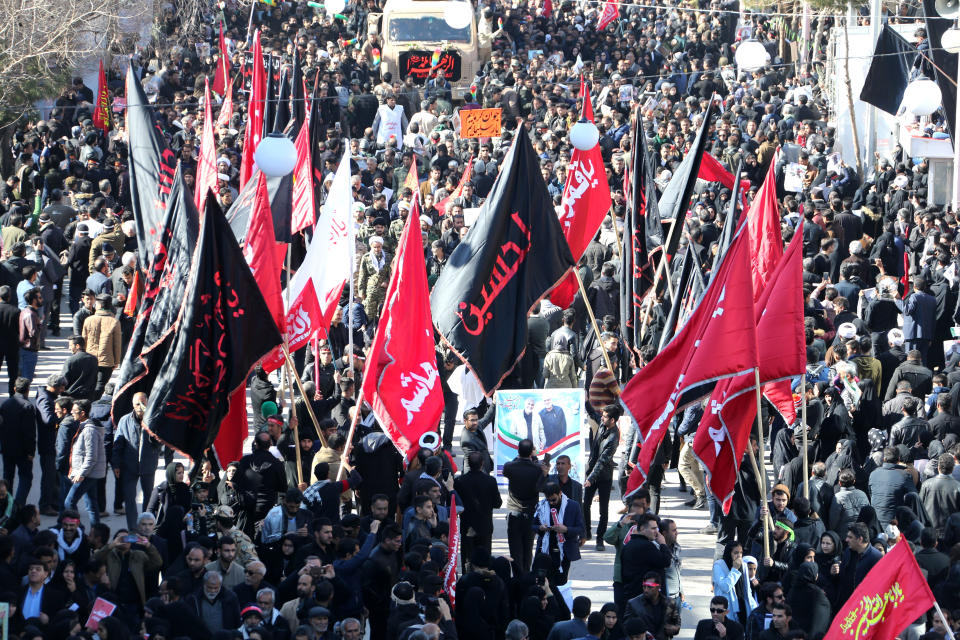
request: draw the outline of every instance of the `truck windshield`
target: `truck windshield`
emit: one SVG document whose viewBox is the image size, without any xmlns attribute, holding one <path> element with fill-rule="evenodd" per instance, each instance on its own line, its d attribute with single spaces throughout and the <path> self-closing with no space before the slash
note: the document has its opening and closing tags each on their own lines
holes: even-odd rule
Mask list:
<svg viewBox="0 0 960 640">
<path fill-rule="evenodd" d="M 434 42 L 442 41 L 464 43 L 469 43 L 471 39 L 471 27 L 460 29 L 451 28 L 445 21 L 442 16 L 412 16 L 408 17 L 390 17 L 388 31 L 390 40 L 394 43 L 423 41 Z"/>
</svg>

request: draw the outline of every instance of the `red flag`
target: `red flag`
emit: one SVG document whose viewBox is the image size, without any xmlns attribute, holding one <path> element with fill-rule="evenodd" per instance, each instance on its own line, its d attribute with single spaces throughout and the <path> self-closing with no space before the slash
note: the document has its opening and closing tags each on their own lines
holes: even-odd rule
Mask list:
<svg viewBox="0 0 960 640">
<path fill-rule="evenodd" d="M 609 186 L 604 169 L 600 146 L 596 145 L 587 152 L 574 149 L 568 171 L 562 199 L 562 210 L 559 216 L 563 230 L 575 262 L 580 259 L 608 213 L 611 203 Z M 549 297 L 552 303 L 562 308 L 569 307 L 578 289 L 577 277 L 571 270 L 563 281 L 552 290 Z M 581 78 L 580 96 L 583 100 L 582 116 L 589 122 L 594 122 L 593 108 L 585 84 Z"/>
<path fill-rule="evenodd" d="M 449 597 L 451 608 L 455 608 L 457 573 L 456 571 L 458 559 L 460 552 L 460 538 L 458 518 L 456 510 L 456 494 L 451 495 L 449 511 L 450 511 L 448 541 L 448 557 L 446 566 L 444 572 L 444 590 Z"/>
<path fill-rule="evenodd" d="M 707 382 L 730 377 L 751 377 L 757 362 L 757 348 L 753 308 L 748 235 L 743 230 L 733 242 L 699 305 L 693 312 L 684 326 L 658 355 L 626 384 L 621 395 L 621 402 L 637 425 L 641 449 L 636 464 L 628 480 L 627 493 L 631 493 L 643 483 L 667 427 L 674 413 L 697 398 L 696 388 Z"/>
<path fill-rule="evenodd" d="M 773 273 L 783 254 L 783 243 L 776 194 L 776 180 L 774 167 L 775 163 L 771 162 L 766 178 L 747 212 L 747 225 L 750 237 L 753 273 L 754 299 L 759 299 L 769 278 Z"/>
<path fill-rule="evenodd" d="M 610 23 L 619 18 L 619 10 L 618 5 L 616 2 L 609 0 L 605 0 L 597 26 L 597 30 L 600 31 L 604 30 Z"/>
<path fill-rule="evenodd" d="M 413 196 L 415 199 L 419 199 L 419 179 L 416 159 L 414 157 L 409 170 L 403 182 L 403 187 L 409 187 L 413 192 Z"/>
<path fill-rule="evenodd" d="M 124 314 L 129 317 L 136 317 L 138 312 L 140 297 L 143 286 L 141 276 L 141 270 L 137 268 L 134 272 L 134 277 L 128 292 L 123 311 Z"/>
<path fill-rule="evenodd" d="M 95 107 L 92 118 L 93 126 L 107 132 L 111 129 L 111 118 L 108 89 L 103 66 L 102 59 L 99 63 L 98 87 Z"/>
<path fill-rule="evenodd" d="M 243 443 L 247 436 L 249 428 L 246 410 L 246 392 L 245 387 L 240 387 L 229 396 L 229 409 L 222 421 L 214 441 L 213 447 L 219 464 L 223 468 L 231 462 L 240 460 L 243 454 Z"/>
<path fill-rule="evenodd" d="M 274 320 L 282 332 L 284 324 L 284 317 L 280 278 L 280 271 L 283 258 L 282 244 L 276 242 L 268 190 L 265 175 L 260 172 L 248 230 L 245 237 L 243 253 L 252 271 Z"/>
<path fill-rule="evenodd" d="M 734 176 L 714 157 L 709 153 L 703 153 L 698 173 L 698 177 L 709 182 L 718 182 L 731 190 L 734 185 Z"/>
<path fill-rule="evenodd" d="M 469 182 L 472 174 L 472 166 L 473 158 L 471 157 L 468 161 L 460 180 L 454 191 L 441 201 L 435 204 L 436 209 L 439 211 L 441 216 L 446 215 L 446 209 L 453 201 L 461 195 L 467 182 Z"/>
<path fill-rule="evenodd" d="M 544 3 L 542 13 L 543 18 L 548 18 L 552 15 L 553 5 L 552 0 L 544 0 Z"/>
<path fill-rule="evenodd" d="M 291 233 L 296 233 L 303 229 L 315 225 L 315 207 L 312 177 L 312 158 L 310 144 L 310 131 L 308 126 L 302 126 L 295 141 L 297 159 L 293 174 L 293 197 L 291 227 Z"/>
<path fill-rule="evenodd" d="M 213 128 L 211 98 L 209 82 L 205 80 L 205 97 L 203 126 L 200 152 L 198 161 L 195 188 L 195 201 L 198 211 L 203 211 L 206 198 L 209 191 L 217 189 L 216 146 Z"/>
<path fill-rule="evenodd" d="M 901 540 L 875 564 L 838 612 L 824 638 L 828 640 L 883 640 L 897 637 L 908 626 L 934 606 L 935 599 L 907 542 Z"/>
<path fill-rule="evenodd" d="M 444 406 L 437 367 L 429 296 L 419 220 L 419 205 L 415 199 L 398 246 L 395 266 L 386 293 L 383 311 L 368 358 L 368 364 L 363 379 L 362 395 L 369 402 L 376 417 L 397 448 L 410 460 L 417 453 L 421 436 L 427 432 L 435 430 Z"/>
<path fill-rule="evenodd" d="M 266 77 L 260 40 L 260 34 L 258 30 L 254 36 L 251 89 L 247 110 L 248 118 L 242 153 L 242 158 L 240 170 L 240 184 L 242 188 L 253 174 L 254 168 L 254 153 L 262 137 L 266 88 Z"/>
<path fill-rule="evenodd" d="M 769 278 L 767 286 L 754 307 L 757 336 L 759 375 L 761 382 L 777 381 L 765 386 L 778 401 L 784 394 L 790 399 L 791 425 L 795 416 L 790 389 L 790 376 L 802 374 L 805 369 L 805 339 L 803 319 L 802 272 L 802 225 L 795 234 L 790 246 Z M 706 467 L 711 491 L 720 500 L 725 512 L 729 510 L 739 467 L 756 417 L 755 379 L 747 376 L 721 381 L 712 393 L 694 440 L 693 451 Z M 776 405 L 783 413 L 779 400 Z"/>
<path fill-rule="evenodd" d="M 226 90 L 230 85 L 230 67 L 229 56 L 226 45 L 222 23 L 219 24 L 219 57 L 212 89 L 216 93 L 221 96 L 225 96 Z"/>
</svg>

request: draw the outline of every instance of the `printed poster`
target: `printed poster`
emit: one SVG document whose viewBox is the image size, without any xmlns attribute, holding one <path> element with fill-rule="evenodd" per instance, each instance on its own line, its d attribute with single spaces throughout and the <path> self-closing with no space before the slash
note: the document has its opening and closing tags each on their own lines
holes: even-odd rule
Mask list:
<svg viewBox="0 0 960 640">
<path fill-rule="evenodd" d="M 506 480 L 502 475 L 503 465 L 516 457 L 518 441 L 528 438 L 534 441 L 535 454 L 542 460 L 544 453 L 549 453 L 554 462 L 559 455 L 569 455 L 571 462 L 570 476 L 582 483 L 585 475 L 586 455 L 586 438 L 590 427 L 584 428 L 586 419 L 583 388 L 561 389 L 504 390 L 497 391 L 494 398 L 496 408 L 495 429 L 494 460 L 499 483 L 506 484 Z"/>
<path fill-rule="evenodd" d="M 85 625 L 86 629 L 96 630 L 100 620 L 111 615 L 116 610 L 116 605 L 98 596 L 94 603 L 89 617 Z"/>
</svg>

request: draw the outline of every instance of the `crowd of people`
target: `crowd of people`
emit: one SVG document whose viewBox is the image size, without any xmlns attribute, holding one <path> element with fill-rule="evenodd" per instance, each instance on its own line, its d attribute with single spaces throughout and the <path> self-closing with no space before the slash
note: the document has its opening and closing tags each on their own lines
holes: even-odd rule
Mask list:
<svg viewBox="0 0 960 640">
<path fill-rule="evenodd" d="M 482 2 L 475 7 L 480 32 L 493 50 L 460 105 L 443 77 L 420 82 L 379 71 L 380 37 L 366 28 L 383 1 L 353 0 L 335 17 L 306 2 L 255 3 L 249 18 L 260 31 L 264 51 L 288 66 L 297 55 L 327 137 L 314 151 L 331 173 L 344 152 L 351 154 L 358 254 L 354 300 L 346 290 L 324 341 L 296 354 L 305 382 L 292 403 L 279 394 L 277 378 L 257 368 L 248 383 L 253 437 L 248 454 L 220 469 L 212 458 L 185 464 L 143 424 L 149 394 L 137 394 L 130 414 L 110 417 L 116 377 L 136 321 L 137 232 L 132 210 L 127 133 L 121 109 L 107 132 L 93 127 L 94 92 L 77 77 L 44 114 L 18 120 L 0 198 L 0 363 L 5 362 L 10 396 L 0 404 L 0 601 L 7 604 L 10 637 L 127 639 L 392 640 L 665 640 L 689 631 L 696 640 L 819 640 L 855 586 L 893 545 L 910 545 L 953 630 L 960 613 L 960 348 L 942 348 L 960 317 L 956 211 L 926 202 L 928 166 L 897 151 L 860 175 L 848 157 L 838 161 L 819 61 L 832 20 L 824 17 L 814 41 L 797 41 L 795 16 L 742 13 L 736 2 L 623 3 L 610 27 L 598 30 L 602 2 Z M 769 497 L 744 461 L 728 515 L 710 492 L 691 446 L 705 403 L 691 405 L 674 420 L 645 484 L 621 502 L 637 453 L 637 434 L 617 402 L 620 386 L 655 357 L 670 307 L 665 298 L 645 307 L 643 340 L 635 351 L 626 346 L 619 291 L 631 130 L 642 127 L 661 190 L 688 153 L 713 95 L 724 107 L 707 129 L 707 153 L 751 181 L 748 202 L 775 161 L 784 242 L 802 219 L 807 357 L 806 424 L 786 424 L 769 404 L 762 415 L 773 480 Z M 528 351 L 503 388 L 584 388 L 590 447 L 580 480 L 569 457 L 540 457 L 533 429 L 504 468 L 505 496 L 495 479 L 490 438 L 496 411 L 454 353 L 436 347 L 445 405 L 438 445 L 405 461 L 367 407 L 355 405 L 400 234 L 417 197 L 430 287 L 470 228 L 467 214 L 486 198 L 517 126 L 527 128 L 554 206 L 560 209 L 571 151 L 566 134 L 580 116 L 579 77 L 587 79 L 613 206 L 578 266 L 585 288 L 565 310 L 545 299 L 528 319 Z M 217 69 L 219 21 L 231 43 L 234 116 L 217 127 L 217 200 L 227 212 L 237 197 L 246 117 L 241 71 L 249 46 L 248 13 L 230 1 L 208 4 L 198 42 L 180 42 L 198 30 L 166 6 L 156 20 L 155 41 L 136 57 L 161 130 L 191 187 L 196 177 L 205 88 Z M 688 507 L 717 541 L 708 619 L 696 621 L 685 598 L 677 522 L 658 515 L 665 469 L 678 468 Z M 708 273 L 729 214 L 730 189 L 702 182 L 691 203 L 680 251 Z M 504 135 L 491 139 L 459 139 L 458 108 L 501 107 Z M 611 590 L 570 597 L 582 552 L 610 563 Z M 751 35 L 763 43 L 771 62 L 754 73 L 732 65 L 736 42 Z M 900 634 L 904 640 L 943 640 L 951 630 L 930 613 Z M 37 367 L 51 361 L 64 328 L 69 350 L 60 372 L 37 380 Z M 459 579 L 448 582 L 450 518 L 459 518 Z M 494 555 L 495 516 L 503 507 L 508 555 Z M 788 192 L 783 170 L 789 162 L 803 165 L 802 188 Z M 111 98 L 123 95 L 122 68 L 109 72 Z M 399 104 L 401 141 L 383 134 Z M 414 162 L 421 180 L 415 190 L 404 185 Z M 111 509 L 126 522 L 113 530 L 104 522 Z"/>
</svg>

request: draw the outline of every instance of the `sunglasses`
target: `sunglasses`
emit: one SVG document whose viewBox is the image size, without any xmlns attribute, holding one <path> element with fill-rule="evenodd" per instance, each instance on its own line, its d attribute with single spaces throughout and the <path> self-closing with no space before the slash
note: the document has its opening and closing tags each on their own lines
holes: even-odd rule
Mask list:
<svg viewBox="0 0 960 640">
<path fill-rule="evenodd" d="M 722 614 L 726 612 L 726 609 L 718 608 L 710 608 L 710 613 Z"/>
</svg>

